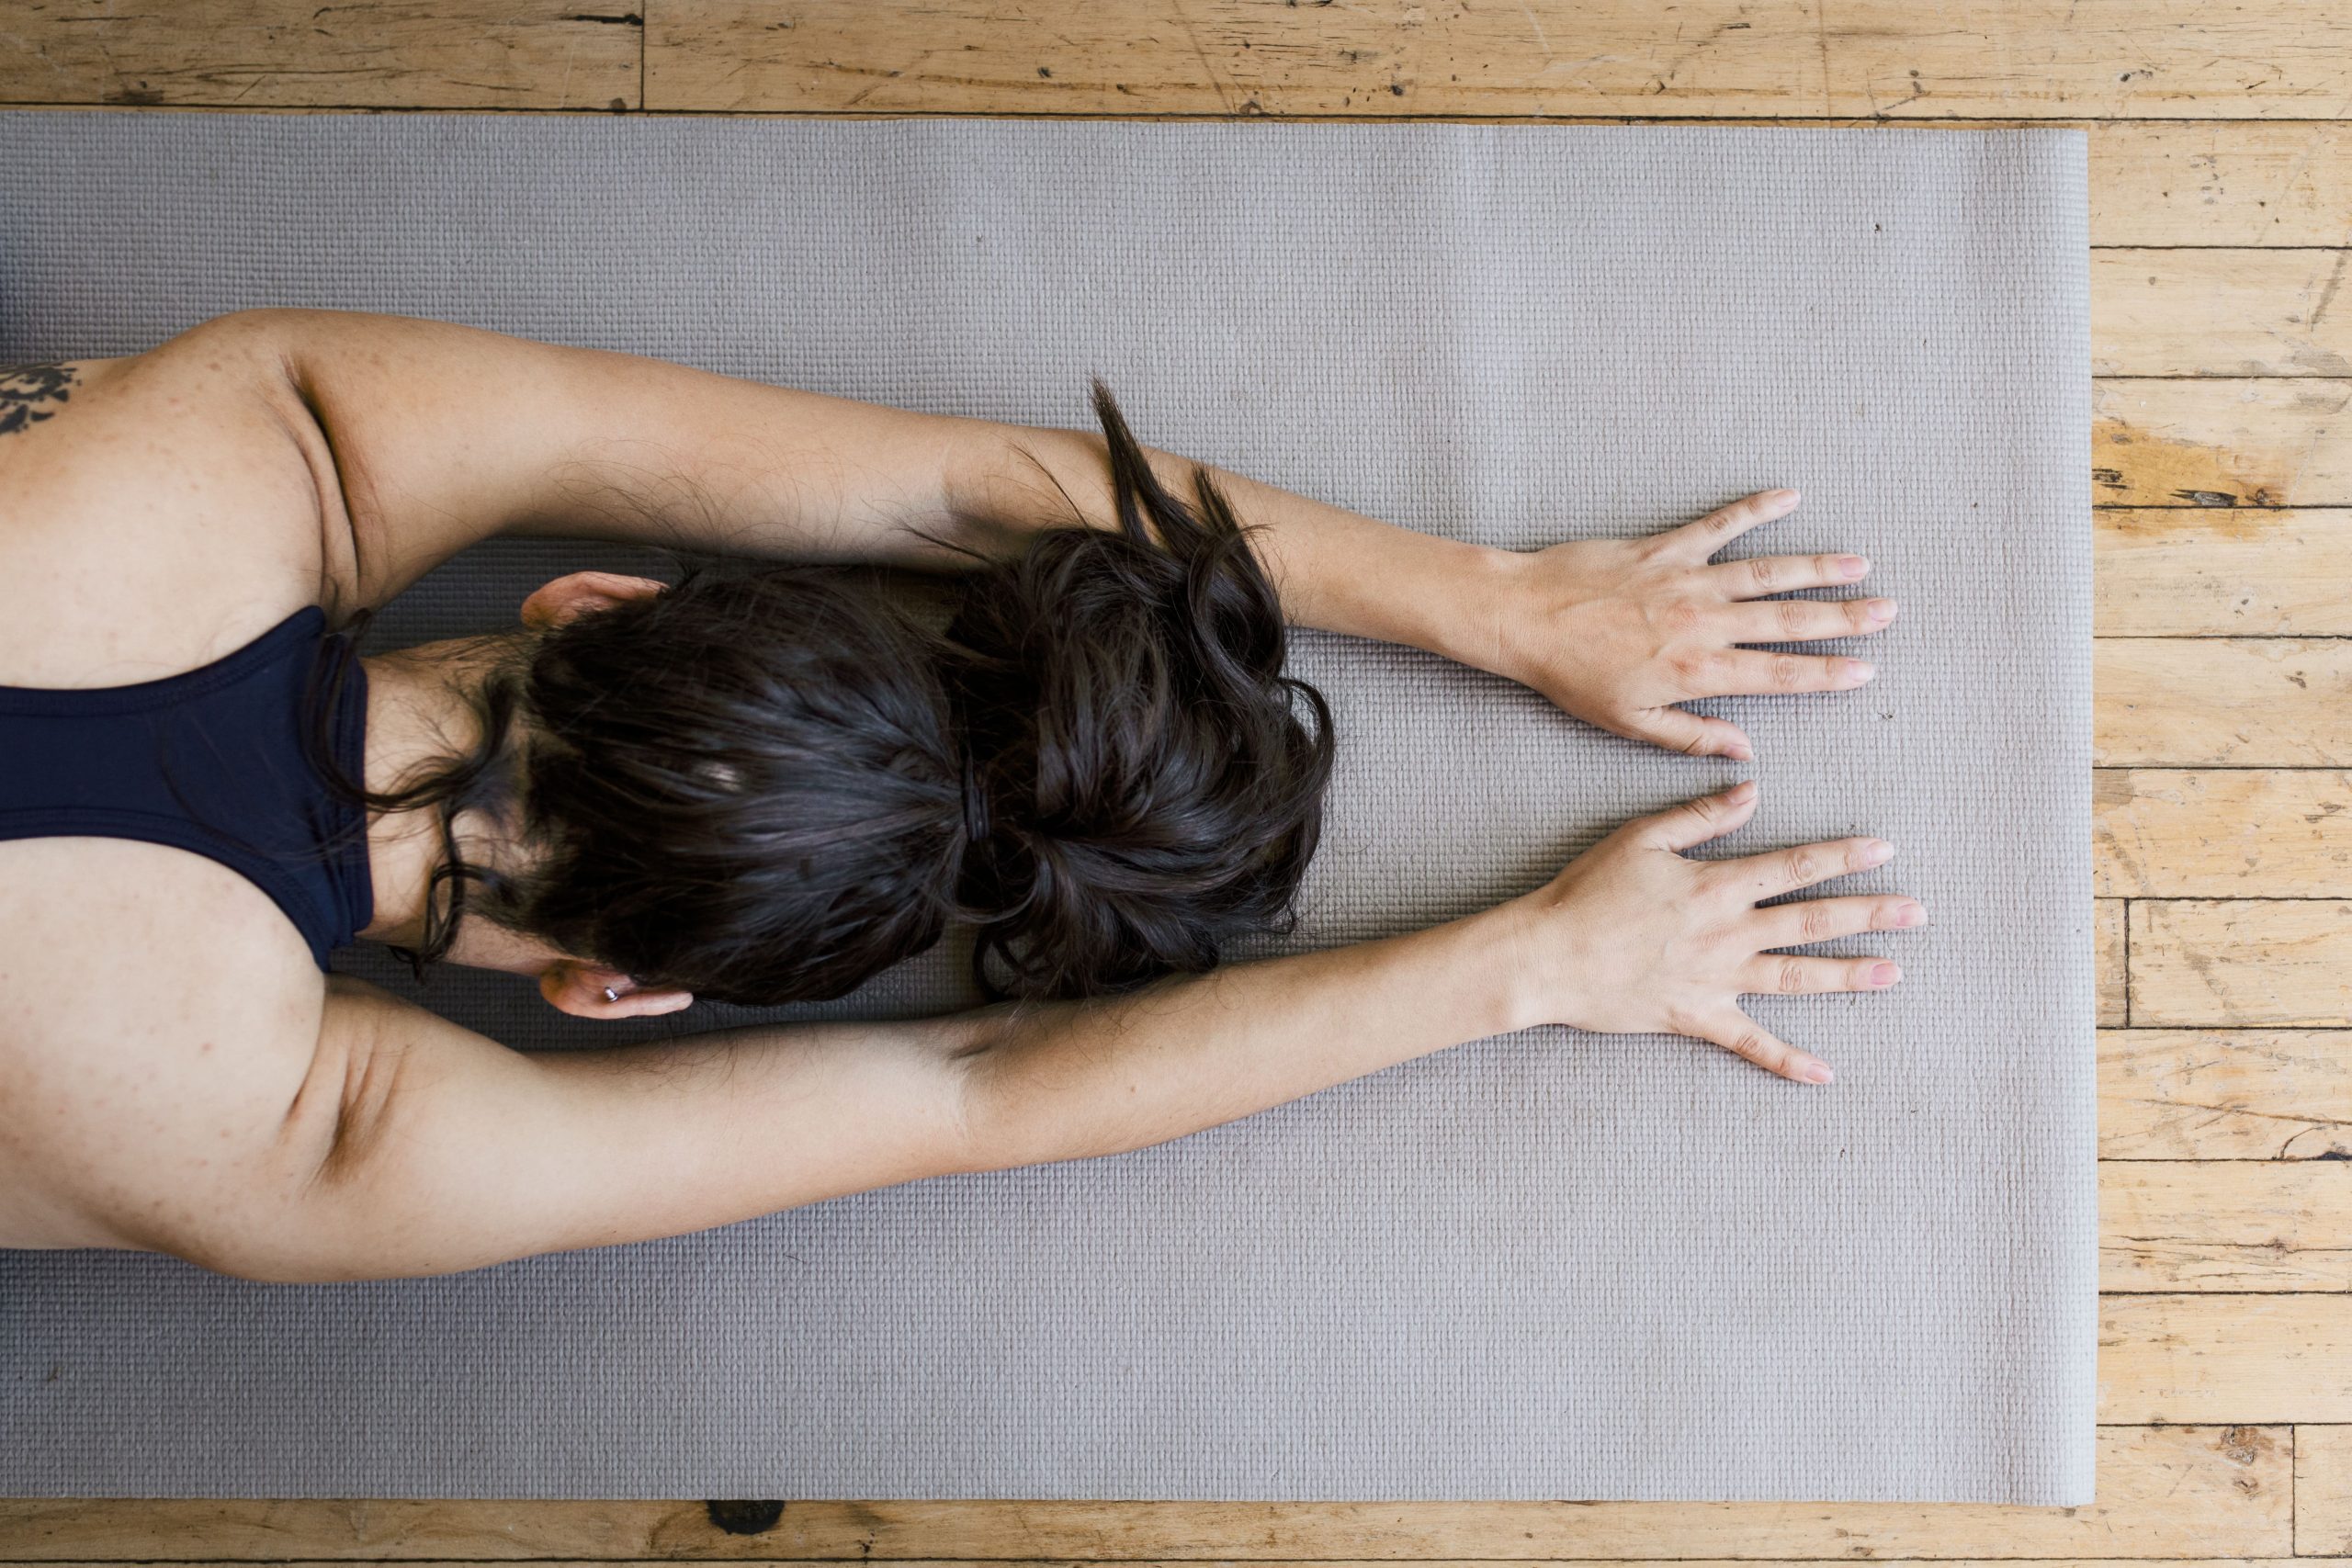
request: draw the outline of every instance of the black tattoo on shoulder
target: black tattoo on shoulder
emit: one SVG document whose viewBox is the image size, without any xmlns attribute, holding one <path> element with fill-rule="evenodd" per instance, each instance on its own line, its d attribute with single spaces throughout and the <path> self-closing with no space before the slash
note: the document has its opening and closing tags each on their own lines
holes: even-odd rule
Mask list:
<svg viewBox="0 0 2352 1568">
<path fill-rule="evenodd" d="M 52 417 L 58 410 L 41 406 L 47 403 L 62 404 L 70 400 L 70 389 L 79 378 L 74 366 L 62 364 L 0 366 L 0 436 L 5 436 Z"/>
</svg>

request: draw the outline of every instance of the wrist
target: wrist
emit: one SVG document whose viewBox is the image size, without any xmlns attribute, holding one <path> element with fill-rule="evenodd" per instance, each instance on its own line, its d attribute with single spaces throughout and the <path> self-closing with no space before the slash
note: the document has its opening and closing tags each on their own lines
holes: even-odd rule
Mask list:
<svg viewBox="0 0 2352 1568">
<path fill-rule="evenodd" d="M 1442 580 L 1442 592 L 1430 596 L 1434 623 L 1430 640 L 1420 645 L 1452 660 L 1512 679 L 1519 679 L 1510 627 L 1526 573 L 1534 558 L 1528 553 L 1496 547 L 1463 544 Z"/>
<path fill-rule="evenodd" d="M 1509 1033 L 1542 1025 L 1570 1022 L 1576 1009 L 1573 957 L 1545 935 L 1552 922 L 1548 886 L 1470 917 L 1470 922 L 1482 928 L 1480 940 L 1491 981 L 1489 994 L 1497 1033 Z"/>
</svg>

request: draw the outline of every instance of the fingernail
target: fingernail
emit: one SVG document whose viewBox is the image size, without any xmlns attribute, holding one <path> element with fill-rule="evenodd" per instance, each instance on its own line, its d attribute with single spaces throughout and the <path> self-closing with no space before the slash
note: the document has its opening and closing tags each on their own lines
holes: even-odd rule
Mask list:
<svg viewBox="0 0 2352 1568">
<path fill-rule="evenodd" d="M 1753 758 L 1752 749 L 1744 741 L 1737 741 L 1730 744 L 1726 749 L 1724 755 L 1731 760 L 1742 762 L 1751 761 Z"/>
<path fill-rule="evenodd" d="M 1868 682 L 1875 674 L 1874 667 L 1867 661 L 1849 659 L 1843 661 L 1845 666 L 1844 676 L 1852 684 L 1858 685 Z"/>
<path fill-rule="evenodd" d="M 1883 598 L 1871 601 L 1867 611 L 1871 621 L 1882 624 L 1891 621 L 1897 615 L 1898 605 L 1894 600 Z"/>
<path fill-rule="evenodd" d="M 1874 965 L 1870 972 L 1870 982 L 1874 986 L 1883 987 L 1894 985 L 1901 978 L 1901 973 L 1898 966 L 1891 963 L 1881 963 Z"/>
<path fill-rule="evenodd" d="M 1771 492 L 1771 500 L 1792 502 L 1800 499 L 1799 492 L 1792 489 L 1782 487 Z"/>
<path fill-rule="evenodd" d="M 1728 792 L 1727 798 L 1735 804 L 1743 804 L 1755 795 L 1758 786 L 1754 780 L 1741 782 Z"/>
<path fill-rule="evenodd" d="M 1894 848 L 1889 841 L 1873 839 L 1863 848 L 1862 858 L 1866 865 L 1875 865 L 1883 863 L 1893 857 Z"/>
<path fill-rule="evenodd" d="M 1858 579 L 1867 574 L 1870 569 L 1870 564 L 1867 558 L 1858 556 L 1849 556 L 1842 558 L 1840 568 L 1845 578 L 1849 580 Z"/>
<path fill-rule="evenodd" d="M 1896 924 L 1901 927 L 1912 927 L 1926 924 L 1927 914 L 1923 907 L 1915 901 L 1906 904 L 1897 911 Z"/>
<path fill-rule="evenodd" d="M 1804 1067 L 1802 1075 L 1805 1081 L 1816 1084 L 1826 1084 L 1834 1080 L 1834 1073 L 1826 1064 L 1815 1061 L 1809 1063 Z"/>
</svg>

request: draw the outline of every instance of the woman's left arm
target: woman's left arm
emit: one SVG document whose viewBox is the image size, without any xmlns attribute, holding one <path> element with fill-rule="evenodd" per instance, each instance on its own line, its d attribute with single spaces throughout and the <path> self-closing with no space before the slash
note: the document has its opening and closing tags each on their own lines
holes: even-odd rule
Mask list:
<svg viewBox="0 0 2352 1568">
<path fill-rule="evenodd" d="M 259 309 L 198 328 L 275 367 L 334 482 L 320 487 L 328 525 L 348 528 L 360 600 L 379 604 L 459 548 L 495 533 L 600 538 L 774 558 L 879 560 L 930 568 L 956 566 L 957 547 L 1005 554 L 1041 526 L 1114 523 L 1105 443 L 1099 434 L 920 412 L 740 378 L 638 355 L 560 345 L 426 319 L 338 310 Z M 1833 690 L 1867 679 L 1857 661 L 1758 652 L 1736 645 L 1866 633 L 1881 626 L 1854 604 L 1746 603 L 1766 593 L 1853 581 L 1841 557 L 1780 558 L 1709 567 L 1706 558 L 1738 534 L 1792 507 L 1792 492 L 1766 492 L 1680 529 L 1643 539 L 1572 542 L 1532 554 L 1491 549 L 1405 529 L 1210 467 L 1257 543 L 1294 623 L 1415 646 L 1527 682 L 1588 722 L 1694 754 L 1743 755 L 1747 742 L 1731 725 L 1686 714 L 1676 703 L 1737 693 Z M 1193 460 L 1145 447 L 1157 476 L 1179 497 L 1193 494 Z"/>
</svg>

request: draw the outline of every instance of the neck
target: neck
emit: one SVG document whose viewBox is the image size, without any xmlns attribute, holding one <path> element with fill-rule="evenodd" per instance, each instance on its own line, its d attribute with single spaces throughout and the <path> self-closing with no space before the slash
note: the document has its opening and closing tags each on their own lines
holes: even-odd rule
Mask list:
<svg viewBox="0 0 2352 1568">
<path fill-rule="evenodd" d="M 368 681 L 364 781 L 370 792 L 386 792 L 418 780 L 446 759 L 466 752 L 479 740 L 481 729 L 470 701 L 498 649 L 469 638 L 424 645 L 361 660 Z M 429 878 L 444 856 L 437 806 L 384 813 L 368 825 L 368 858 L 374 896 L 373 917 L 358 935 L 365 940 L 412 947 L 423 942 Z M 476 863 L 492 848 L 472 832 L 474 818 L 462 813 L 455 825 L 466 857 Z"/>
</svg>

